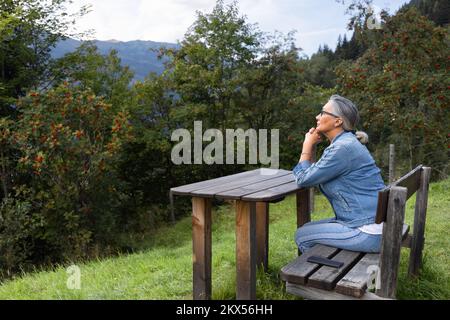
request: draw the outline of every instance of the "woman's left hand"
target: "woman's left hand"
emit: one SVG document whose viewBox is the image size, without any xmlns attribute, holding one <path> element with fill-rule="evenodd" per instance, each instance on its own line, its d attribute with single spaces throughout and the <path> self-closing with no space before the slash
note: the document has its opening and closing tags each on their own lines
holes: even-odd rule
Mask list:
<svg viewBox="0 0 450 320">
<path fill-rule="evenodd" d="M 319 131 L 315 128 L 311 128 L 308 133 L 306 133 L 304 142 L 304 146 L 305 144 L 311 147 L 315 146 L 318 143 L 322 141 L 322 139 Z"/>
</svg>

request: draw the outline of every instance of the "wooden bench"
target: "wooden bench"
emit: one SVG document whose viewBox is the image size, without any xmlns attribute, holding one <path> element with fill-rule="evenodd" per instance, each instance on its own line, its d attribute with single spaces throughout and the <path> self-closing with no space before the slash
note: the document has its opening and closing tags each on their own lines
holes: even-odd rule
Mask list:
<svg viewBox="0 0 450 320">
<path fill-rule="evenodd" d="M 379 193 L 376 217 L 376 223 L 384 222 L 380 254 L 372 254 L 343 250 L 322 245 L 317 245 L 288 264 L 281 269 L 281 279 L 286 282 L 286 292 L 309 299 L 395 299 L 401 247 L 410 248 L 410 255 L 408 275 L 417 276 L 421 267 L 429 182 L 431 168 L 420 165 L 397 181 L 389 185 Z M 409 226 L 404 223 L 406 202 L 417 191 L 413 229 L 413 233 L 409 234 Z M 307 261 L 308 257 L 313 255 L 324 257 L 345 263 L 340 267 L 336 268 L 313 263 Z M 298 206 L 297 217 L 298 227 L 311 220 L 308 205 Z M 379 280 L 375 284 L 376 291 L 371 293 L 368 289 L 374 278 Z M 308 197 L 304 196 L 302 200 L 306 201 Z"/>
</svg>

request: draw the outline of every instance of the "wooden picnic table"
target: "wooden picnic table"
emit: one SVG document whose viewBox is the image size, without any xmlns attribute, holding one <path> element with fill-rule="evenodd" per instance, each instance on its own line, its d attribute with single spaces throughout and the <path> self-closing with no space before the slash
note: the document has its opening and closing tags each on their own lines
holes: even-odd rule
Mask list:
<svg viewBox="0 0 450 320">
<path fill-rule="evenodd" d="M 236 200 L 236 299 L 256 299 L 256 267 L 260 265 L 267 271 L 268 263 L 268 249 L 269 203 L 283 200 L 286 195 L 293 193 L 297 193 L 297 224 L 301 225 L 308 221 L 299 221 L 309 216 L 310 205 L 308 190 L 297 186 L 292 171 L 262 168 L 253 170 L 190 184 L 171 188 L 171 193 L 175 195 L 192 196 L 193 257 L 193 299 L 211 299 L 211 262 L 212 258 L 211 241 L 211 199 Z"/>
</svg>

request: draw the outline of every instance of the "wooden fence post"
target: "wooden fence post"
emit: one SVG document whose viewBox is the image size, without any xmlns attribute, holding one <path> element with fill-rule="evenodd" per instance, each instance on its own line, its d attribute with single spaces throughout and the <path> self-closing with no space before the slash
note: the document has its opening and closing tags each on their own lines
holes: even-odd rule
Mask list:
<svg viewBox="0 0 450 320">
<path fill-rule="evenodd" d="M 395 146 L 394 144 L 390 144 L 389 147 L 389 183 L 391 183 L 395 181 Z"/>
</svg>

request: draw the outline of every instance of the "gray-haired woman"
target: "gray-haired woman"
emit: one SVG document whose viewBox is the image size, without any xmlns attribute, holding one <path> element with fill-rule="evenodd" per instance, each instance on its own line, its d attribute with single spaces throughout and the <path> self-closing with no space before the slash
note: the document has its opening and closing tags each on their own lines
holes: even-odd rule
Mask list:
<svg viewBox="0 0 450 320">
<path fill-rule="evenodd" d="M 368 142 L 368 135 L 355 129 L 360 117 L 356 106 L 348 99 L 338 95 L 332 95 L 316 118 L 317 124 L 316 128 L 311 128 L 305 137 L 299 163 L 294 167 L 293 171 L 297 184 L 302 187 L 318 186 L 320 190 L 328 199 L 335 213 L 335 217 L 328 219 L 307 223 L 298 229 L 295 235 L 295 240 L 300 250 L 304 252 L 316 244 L 322 244 L 349 250 L 368 252 L 380 252 L 382 224 L 374 224 L 376 211 L 378 192 L 385 187 L 378 167 L 364 144 Z M 321 133 L 332 143 L 325 149 L 321 158 L 315 163 L 311 163 L 311 156 L 314 145 L 321 141 Z"/>
</svg>

